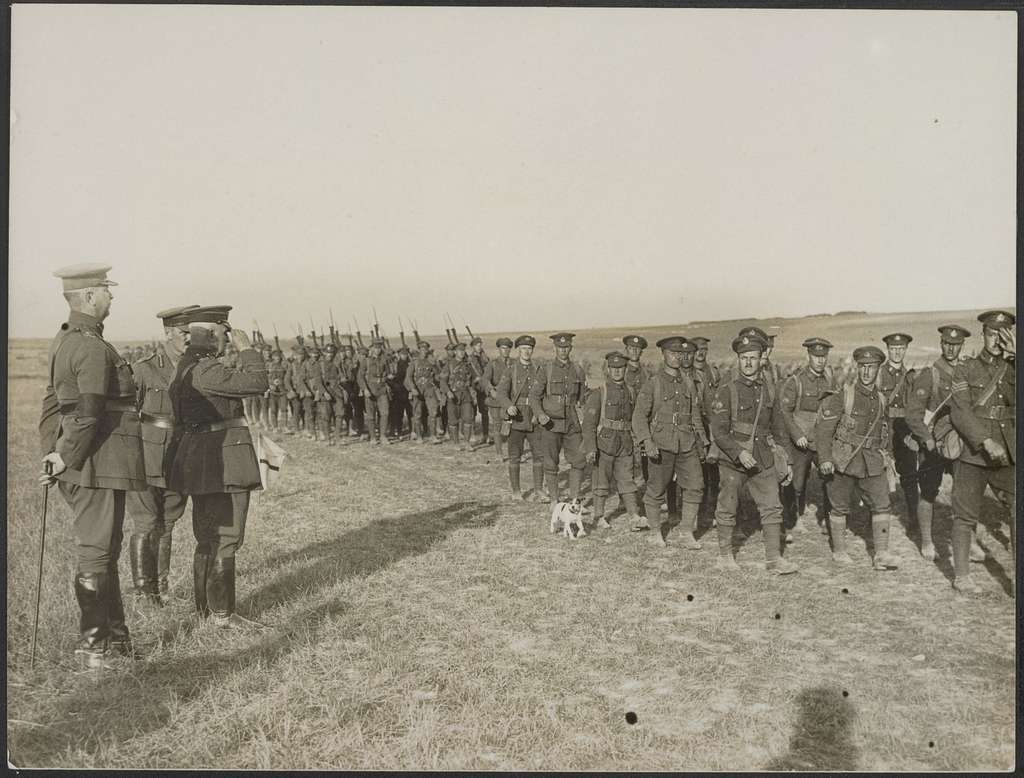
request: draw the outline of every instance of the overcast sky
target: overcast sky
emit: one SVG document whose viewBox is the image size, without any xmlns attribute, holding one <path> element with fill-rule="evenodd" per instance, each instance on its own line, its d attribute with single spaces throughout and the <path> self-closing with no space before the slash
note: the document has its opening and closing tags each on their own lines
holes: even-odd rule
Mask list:
<svg viewBox="0 0 1024 778">
<path fill-rule="evenodd" d="M 1011 12 L 741 11 L 721 10 L 15 5 L 12 30 L 10 327 L 12 336 L 50 336 L 67 313 L 53 269 L 79 261 L 107 261 L 119 283 L 107 332 L 111 338 L 149 337 L 159 332 L 155 311 L 177 304 L 233 304 L 236 324 L 293 333 L 287 323 L 357 318 L 365 331 L 375 304 L 387 332 L 397 331 L 396 315 L 415 317 L 422 332 L 441 332 L 445 310 L 475 330 L 546 330 L 867 309 L 873 311 L 977 308 L 1012 304 L 1015 278 L 1016 18 Z"/>
</svg>

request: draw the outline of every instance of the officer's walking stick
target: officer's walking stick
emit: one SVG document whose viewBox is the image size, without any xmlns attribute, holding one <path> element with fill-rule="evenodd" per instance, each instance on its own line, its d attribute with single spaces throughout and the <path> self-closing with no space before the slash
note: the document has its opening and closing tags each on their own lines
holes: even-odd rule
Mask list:
<svg viewBox="0 0 1024 778">
<path fill-rule="evenodd" d="M 30 657 L 30 669 L 34 669 L 38 627 L 45 544 L 48 501 L 49 483 L 44 485 L 41 531 L 37 577 L 37 582 L 35 596 L 33 624 Z M 48 461 L 45 464 L 45 473 L 49 476 L 52 472 L 52 463 Z"/>
</svg>

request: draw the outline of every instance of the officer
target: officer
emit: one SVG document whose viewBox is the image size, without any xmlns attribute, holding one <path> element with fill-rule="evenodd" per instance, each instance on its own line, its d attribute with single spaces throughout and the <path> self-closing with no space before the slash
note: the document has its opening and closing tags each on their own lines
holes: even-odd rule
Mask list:
<svg viewBox="0 0 1024 778">
<path fill-rule="evenodd" d="M 448 417 L 453 439 L 459 450 L 472 449 L 472 437 L 475 413 L 474 405 L 476 380 L 474 370 L 467 356 L 465 343 L 460 342 L 454 345 L 454 357 L 445 364 L 440 373 L 440 391 L 447 399 Z M 465 436 L 465 443 L 460 442 L 460 433 Z"/>
<path fill-rule="evenodd" d="M 235 556 L 243 541 L 251 490 L 261 488 L 260 473 L 250 433 L 242 412 L 242 397 L 268 389 L 267 370 L 242 329 L 233 332 L 238 351 L 237 367 L 226 367 L 215 357 L 224 350 L 231 328 L 227 318 L 232 306 L 204 306 L 184 313 L 190 326 L 190 343 L 178 365 L 170 390 L 177 425 L 169 457 L 168 488 L 192 496 L 193 529 L 196 540 L 193 567 L 196 610 L 202 619 L 211 614 L 214 625 L 221 628 L 239 628 L 246 621 L 235 614 Z"/>
<path fill-rule="evenodd" d="M 497 388 L 498 402 L 510 424 L 508 439 L 508 463 L 510 484 L 513 500 L 523 501 L 520 484 L 520 472 L 525 440 L 529 444 L 532 462 L 534 499 L 538 502 L 550 501 L 550 496 L 544 489 L 544 470 L 542 429 L 535 419 L 530 399 L 534 384 L 543 380 L 539 366 L 531 360 L 537 340 L 531 335 L 524 334 L 517 337 L 514 342 L 518 356 L 502 376 Z"/>
<path fill-rule="evenodd" d="M 853 487 L 857 486 L 871 512 L 875 570 L 896 569 L 900 562 L 899 556 L 889 550 L 890 504 L 887 476 L 885 470 L 884 453 L 890 444 L 889 416 L 886 411 L 886 396 L 878 391 L 876 383 L 879 369 L 886 355 L 876 346 L 863 346 L 854 350 L 853 358 L 857 365 L 857 383 L 844 386 L 843 390 L 824 398 L 814 432 L 822 477 L 829 478 L 827 488 L 832 507 L 829 521 L 832 538 L 834 562 L 845 564 L 853 562 L 846 551 L 846 535 L 847 519 L 855 504 L 852 500 Z"/>
<path fill-rule="evenodd" d="M 187 496 L 168 489 L 166 479 L 167 453 L 171 443 L 175 423 L 169 391 L 177 366 L 188 345 L 189 328 L 187 314 L 200 306 L 191 305 L 164 310 L 156 315 L 163 321 L 165 341 L 151 357 L 141 360 L 133 366 L 141 424 L 145 472 L 148 486 L 146 490 L 128 493 L 127 508 L 133 520 L 133 529 L 129 544 L 131 568 L 135 593 L 147 598 L 150 602 L 159 603 L 159 595 L 167 595 L 173 531 L 187 504 Z"/>
<path fill-rule="evenodd" d="M 702 465 L 703 454 L 700 436 L 703 432 L 704 414 L 698 387 L 692 379 L 680 370 L 684 352 L 685 337 L 671 336 L 658 340 L 657 345 L 662 350 L 663 366 L 644 384 L 639 393 L 632 419 L 633 438 L 641 445 L 648 459 L 649 480 L 644 493 L 644 508 L 653 531 L 651 541 L 660 546 L 666 545 L 659 511 L 674 476 L 682 490 L 682 502 L 680 528 L 684 547 L 694 550 L 702 548 L 693 535 L 704 487 Z"/>
<path fill-rule="evenodd" d="M 305 370 L 304 363 L 306 358 L 305 351 L 301 345 L 297 344 L 292 346 L 292 359 L 285 377 L 286 398 L 290 406 L 291 414 L 286 434 L 298 434 L 306 421 L 303 417 L 303 397 L 308 391 L 305 385 L 304 376 Z"/>
<path fill-rule="evenodd" d="M 481 406 L 481 413 L 487 413 L 497 456 L 504 462 L 508 460 L 505 448 L 508 436 L 502 418 L 504 414 L 498 395 L 498 385 L 513 361 L 510 355 L 513 345 L 513 340 L 505 337 L 496 339 L 496 344 L 499 354 L 495 359 L 488 360 L 483 369 L 481 384 L 484 390 L 485 404 Z"/>
<path fill-rule="evenodd" d="M 283 357 L 283 352 L 275 348 L 272 352 L 267 370 L 268 374 L 268 389 L 265 397 L 266 421 L 267 427 L 277 434 L 282 416 L 287 425 L 287 404 L 285 387 L 287 370 Z"/>
<path fill-rule="evenodd" d="M 390 407 L 388 380 L 390 376 L 388 362 L 382 354 L 384 340 L 375 336 L 371 343 L 368 356 L 359 363 L 357 378 L 365 406 L 365 419 L 368 429 L 368 437 L 376 445 L 383 443 L 390 445 L 391 441 L 387 435 Z"/>
<path fill-rule="evenodd" d="M 953 377 L 965 339 L 971 335 L 969 331 L 956 325 L 945 325 L 938 328 L 942 356 L 926 369 L 916 372 L 906 404 L 906 422 L 913 438 L 910 447 L 918 449 L 918 484 L 920 492 L 916 514 L 921 537 L 921 556 L 930 561 L 935 560 L 937 556 L 933 540 L 932 526 L 935 502 L 945 472 L 953 473 L 953 461 L 945 457 L 938 447 L 936 442 L 952 430 L 951 405 Z"/>
<path fill-rule="evenodd" d="M 914 371 L 908 370 L 904 363 L 908 345 L 914 339 L 906 333 L 892 333 L 882 338 L 887 347 L 888 359 L 879 371 L 877 381 L 879 390 L 885 395 L 891 427 L 893 454 L 896 469 L 904 495 L 909 521 L 915 524 L 918 501 L 917 468 L 917 447 L 905 418 L 907 398 L 910 392 L 914 377 Z"/>
<path fill-rule="evenodd" d="M 487 444 L 493 444 L 493 440 L 490 427 L 490 418 L 488 410 L 488 389 L 484 382 L 484 373 L 487 365 L 491 360 L 485 352 L 482 339 L 477 336 L 473 336 L 470 343 L 470 353 L 468 359 L 474 374 L 474 398 L 475 406 L 481 417 L 481 429 L 480 442 Z"/>
<path fill-rule="evenodd" d="M 984 348 L 979 355 L 955 367 L 952 386 L 952 425 L 962 439 L 962 450 L 955 464 L 952 498 L 953 517 L 952 540 L 954 572 L 954 588 L 966 594 L 979 593 L 980 587 L 970 578 L 969 551 L 972 534 L 977 524 L 986 485 L 991 486 L 1006 506 L 1015 506 L 1016 388 L 1014 314 L 1001 310 L 986 311 L 977 318 L 983 325 Z M 1011 549 L 1015 548 L 1015 516 L 1011 513 L 1009 520 Z"/>
<path fill-rule="evenodd" d="M 805 514 L 807 484 L 812 464 L 817 467 L 819 463 L 814 437 L 814 429 L 822 400 L 836 390 L 833 373 L 828 365 L 829 353 L 833 346 L 827 339 L 812 336 L 801 343 L 807 351 L 807 363 L 782 382 L 777 401 L 780 418 L 784 425 L 784 430 L 779 439 L 786 451 L 793 468 L 793 482 L 783 489 L 782 501 L 785 527 L 787 531 L 801 528 L 798 519 Z M 820 523 L 826 521 L 829 509 L 823 484 L 823 506 L 817 518 Z"/>
<path fill-rule="evenodd" d="M 633 478 L 633 443 L 631 423 L 636 397 L 635 391 L 624 382 L 628 361 L 625 355 L 615 350 L 605 355 L 607 380 L 600 390 L 590 392 L 585 403 L 582 425 L 583 447 L 588 464 L 594 465 L 593 488 L 593 514 L 600 528 L 610 527 L 605 515 L 606 500 L 612 487 L 617 491 L 630 519 L 636 522 L 639 518 L 639 510 L 636 496 L 637 486 Z"/>
<path fill-rule="evenodd" d="M 430 343 L 421 340 L 417 345 L 420 355 L 413 360 L 406 373 L 405 384 L 413 403 L 413 434 L 419 437 L 420 444 L 426 444 L 432 436 L 434 445 L 443 443 L 439 417 L 439 410 L 442 403 L 438 388 L 440 369 L 432 353 Z"/>
<path fill-rule="evenodd" d="M 129 365 L 102 336 L 104 319 L 108 316 L 113 295 L 108 288 L 116 283 L 106 277 L 111 266 L 91 263 L 63 267 L 53 274 L 62 280 L 63 293 L 71 311 L 52 342 L 49 352 L 49 378 L 39 425 L 44 464 L 53 470 L 40 476 L 41 484 L 55 483 L 72 513 L 76 555 L 74 589 L 80 612 L 80 637 L 75 652 L 76 662 L 84 668 L 114 667 L 134 655 L 128 628 L 125 623 L 117 565 L 123 536 L 126 492 L 146 489 L 139 421 L 135 403 L 136 389 Z"/>
<path fill-rule="evenodd" d="M 710 405 L 710 427 L 713 439 L 721 452 L 719 463 L 720 482 L 716 517 L 719 551 L 717 567 L 724 570 L 739 570 L 732 552 L 732 540 L 740 489 L 745 485 L 756 504 L 761 518 L 767 570 L 772 574 L 789 574 L 797 572 L 798 565 L 781 557 L 782 507 L 779 498 L 779 479 L 771 443 L 773 436 L 781 437 L 784 432 L 779 413 L 774 407 L 760 369 L 765 343 L 758 336 L 738 336 L 731 345 L 737 356 L 737 376 L 718 388 Z"/>
<path fill-rule="evenodd" d="M 530 392 L 530 404 L 535 418 L 542 428 L 541 437 L 544 454 L 544 468 L 551 505 L 559 501 L 558 475 L 560 455 L 563 450 L 571 467 L 569 475 L 569 499 L 579 498 L 586 460 L 582 447 L 582 433 L 577 406 L 584 401 L 587 391 L 585 374 L 581 366 L 570 359 L 575 334 L 563 332 L 550 336 L 554 344 L 555 358 L 539 370 L 539 380 L 533 381 Z"/>
</svg>

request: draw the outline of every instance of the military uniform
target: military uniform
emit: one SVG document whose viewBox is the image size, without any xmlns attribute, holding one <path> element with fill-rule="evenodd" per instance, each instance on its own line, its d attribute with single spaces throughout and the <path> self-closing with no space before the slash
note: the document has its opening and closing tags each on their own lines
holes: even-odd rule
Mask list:
<svg viewBox="0 0 1024 778">
<path fill-rule="evenodd" d="M 304 373 L 305 351 L 299 346 L 294 346 L 293 351 L 293 358 L 287 369 L 284 382 L 287 400 L 290 406 L 291 413 L 287 433 L 296 435 L 306 424 L 312 422 L 303 418 L 304 414 L 303 400 L 308 391 L 305 384 Z"/>
<path fill-rule="evenodd" d="M 779 414 L 785 428 L 779 438 L 786 451 L 793 469 L 793 482 L 782 490 L 784 523 L 787 529 L 797 526 L 799 517 L 805 513 L 807 484 L 812 464 L 816 467 L 819 463 L 814 437 L 814 429 L 822 400 L 836 390 L 833 374 L 827 366 L 818 374 L 810 364 L 806 364 L 784 380 L 780 386 L 777 401 Z M 802 344 L 812 356 L 827 356 L 833 345 L 823 338 L 809 338 Z M 824 521 L 828 515 L 827 495 L 823 484 L 823 505 L 818 519 Z M 806 447 L 802 448 L 796 444 L 802 437 L 808 441 Z"/>
<path fill-rule="evenodd" d="M 514 498 L 522 499 L 520 480 L 521 461 L 524 450 L 524 441 L 528 442 L 531 453 L 534 495 L 538 501 L 548 500 L 549 496 L 544 490 L 544 471 L 542 429 L 535 419 L 530 399 L 534 384 L 544 380 L 540 367 L 531 361 L 526 363 L 520 355 L 502 376 L 497 387 L 497 398 L 504 415 L 509 421 L 508 450 L 508 462 L 510 486 Z M 534 347 L 536 342 L 532 335 L 520 335 L 515 341 L 515 347 L 527 346 Z M 515 407 L 515 415 L 509 415 L 508 409 Z"/>
<path fill-rule="evenodd" d="M 834 471 L 827 485 L 832 510 L 829 520 L 833 545 L 833 561 L 844 563 L 851 561 L 846 551 L 846 534 L 847 518 L 855 505 L 852 501 L 852 489 L 857 486 L 872 515 L 872 532 L 875 554 L 873 565 L 878 570 L 898 568 L 900 559 L 889 550 L 890 503 L 886 459 L 890 441 L 889 417 L 886 411 L 886 397 L 878 391 L 876 385 L 865 386 L 858 378 L 854 384 L 845 386 L 841 392 L 830 395 L 823 401 L 814 434 L 821 466 L 834 465 Z M 854 350 L 854 360 L 859 364 L 881 364 L 886 357 L 878 347 L 868 346 Z"/>
<path fill-rule="evenodd" d="M 72 511 L 76 558 L 74 589 L 80 612 L 80 636 L 75 656 L 88 667 L 101 667 L 108 658 L 108 648 L 123 655 L 132 655 L 129 631 L 125 622 L 118 571 L 127 492 L 146 489 L 140 425 L 135 403 L 136 388 L 129 365 L 103 337 L 102 318 L 72 310 L 48 349 L 49 381 L 43 402 L 39 428 L 43 453 L 53 460 L 58 453 L 66 468 L 54 476 L 62 496 Z M 93 290 L 101 299 L 101 288 L 115 284 L 105 277 L 110 266 L 86 264 L 56 270 L 65 291 Z"/>
<path fill-rule="evenodd" d="M 242 397 L 268 389 L 266 368 L 254 348 L 239 352 L 237 368 L 224 367 L 215 357 L 216 347 L 206 330 L 192 326 L 191 342 L 179 364 L 169 391 L 177 423 L 169 456 L 168 487 L 193 498 L 193 529 L 196 540 L 193 565 L 195 604 L 200 617 L 212 613 L 217 626 L 232 626 L 235 600 L 235 555 L 242 545 L 251 490 L 261 488 L 260 472 L 250 432 L 242 412 Z M 209 306 L 185 313 L 190 323 L 207 322 L 226 325 L 230 306 Z"/>
<path fill-rule="evenodd" d="M 535 418 L 548 417 L 549 421 L 541 425 L 541 439 L 544 452 L 544 468 L 551 504 L 559 501 L 558 473 L 560 456 L 563 450 L 571 467 L 569 475 L 569 499 L 579 498 L 586 461 L 582 446 L 582 431 L 577 407 L 585 398 L 587 390 L 586 378 L 582 367 L 570 359 L 563 361 L 555 358 L 540 369 L 539 379 L 533 382 L 530 392 L 530 404 Z M 571 346 L 574 333 L 559 333 L 551 337 L 556 348 Z"/>
<path fill-rule="evenodd" d="M 324 440 L 330 445 L 334 445 L 334 395 L 332 387 L 337 385 L 337 369 L 332 360 L 332 355 L 328 353 L 315 359 L 313 364 L 317 370 L 311 369 L 307 382 L 312 391 L 316 415 L 316 425 L 315 436 L 317 440 Z"/>
<path fill-rule="evenodd" d="M 448 418 L 454 442 L 462 449 L 463 445 L 460 441 L 460 433 L 465 436 L 466 445 L 472 447 L 471 441 L 475 415 L 475 386 L 476 378 L 474 370 L 468 358 L 455 357 L 447 362 L 441 370 L 440 377 L 441 392 L 447 397 Z M 456 350 L 465 355 L 465 343 L 457 343 Z"/>
<path fill-rule="evenodd" d="M 971 358 L 955 368 L 952 385 L 951 418 L 953 427 L 963 440 L 962 451 L 954 466 L 954 479 L 952 492 L 954 585 L 964 592 L 978 591 L 969 574 L 969 549 L 971 537 L 980 515 L 985 486 L 991 486 L 1007 505 L 1015 506 L 1016 401 L 1015 354 L 994 355 L 986 346 L 977 357 Z M 978 317 L 985 330 L 992 331 L 1012 327 L 1016 321 L 1012 313 L 997 310 L 984 313 Z M 994 459 L 984 446 L 986 442 L 997 444 L 1003 449 L 1002 459 Z M 1009 515 L 1012 549 L 1015 542 L 1015 515 Z"/>
<path fill-rule="evenodd" d="M 309 440 L 316 440 L 318 436 L 318 427 L 322 427 L 322 413 L 321 406 L 323 393 L 322 380 L 321 355 L 319 349 L 315 347 L 305 347 L 306 358 L 302 365 L 301 373 L 299 374 L 303 412 L 306 426 L 305 435 Z M 327 401 L 328 408 L 331 401 Z"/>
<path fill-rule="evenodd" d="M 484 443 L 492 443 L 490 425 L 490 417 L 488 411 L 488 394 L 487 387 L 484 382 L 484 374 L 487 366 L 491 360 L 482 350 L 478 353 L 472 349 L 467 357 L 474 374 L 474 381 L 473 390 L 475 409 L 479 412 L 481 419 L 481 432 L 480 441 Z M 470 344 L 471 349 L 477 344 L 482 345 L 482 340 L 474 335 Z"/>
<path fill-rule="evenodd" d="M 129 545 L 133 582 L 136 593 L 148 595 L 167 594 L 173 530 L 178 519 L 183 515 L 188 499 L 187 495 L 168 489 L 166 478 L 168 451 L 171 443 L 175 422 L 169 390 L 178 363 L 160 345 L 156 354 L 137 363 L 133 368 L 139 406 L 145 470 L 148 487 L 145 491 L 129 492 L 127 500 L 129 513 L 133 516 L 133 530 Z M 166 327 L 185 325 L 184 314 L 197 305 L 184 308 L 173 308 L 158 314 Z"/>
<path fill-rule="evenodd" d="M 639 393 L 640 389 L 650 376 L 650 370 L 639 361 L 643 351 L 649 345 L 644 337 L 639 335 L 628 335 L 622 338 L 628 360 L 624 377 L 624 381 L 632 390 L 635 396 Z M 647 459 L 639 445 L 634 445 L 633 461 L 633 476 L 635 482 L 645 483 L 648 477 L 648 466 Z"/>
<path fill-rule="evenodd" d="M 616 381 L 609 377 L 601 389 L 590 392 L 585 402 L 582 424 L 582 447 L 587 458 L 594 461 L 593 482 L 593 515 L 602 526 L 607 526 L 605 507 L 607 497 L 614 486 L 630 517 L 637 518 L 639 512 L 636 496 L 637 486 L 633 478 L 633 458 L 634 444 L 631 430 L 632 416 L 637 393 L 622 380 Z M 604 357 L 607 368 L 627 368 L 627 358 L 619 352 L 611 352 Z"/>
<path fill-rule="evenodd" d="M 354 351 L 350 345 L 344 348 L 338 364 L 341 375 L 342 387 L 345 393 L 345 407 L 343 417 L 348 428 L 348 437 L 357 437 L 361 434 L 363 422 L 362 404 L 357 380 L 358 362 Z"/>
<path fill-rule="evenodd" d="M 502 422 L 504 417 L 498 396 L 497 388 L 512 362 L 512 358 L 506 354 L 487 361 L 483 369 L 480 382 L 485 398 L 484 404 L 480 405 L 482 415 L 487 414 L 495 445 L 496 454 L 504 461 L 508 460 L 504 449 L 508 437 L 502 433 Z M 496 342 L 499 352 L 503 348 L 513 348 L 513 341 L 507 338 L 500 338 Z"/>
<path fill-rule="evenodd" d="M 707 362 L 707 353 L 710 340 L 702 336 L 688 338 L 688 342 L 696 347 L 693 369 L 697 380 L 702 386 L 706 404 L 711 401 L 721 383 L 721 375 L 719 369 Z M 703 463 L 704 494 L 700 511 L 712 514 L 711 524 L 715 524 L 714 513 L 716 509 L 720 482 L 718 463 L 708 456 Z M 710 439 L 710 428 L 706 432 Z"/>
<path fill-rule="evenodd" d="M 412 398 L 413 412 L 413 432 L 419 434 L 420 443 L 425 444 L 431 436 L 437 444 L 442 442 L 439 418 L 439 411 L 441 404 L 438 385 L 440 369 L 429 350 L 429 343 L 419 342 L 420 355 L 413 360 L 406 372 L 405 381 L 406 388 Z"/>
<path fill-rule="evenodd" d="M 285 424 L 288 423 L 287 415 L 286 380 L 288 370 L 286 365 L 283 361 L 283 354 L 279 351 L 274 351 L 267 368 L 268 388 L 265 398 L 266 420 L 268 426 L 272 431 L 277 432 L 283 415 Z"/>
<path fill-rule="evenodd" d="M 387 435 L 390 407 L 388 380 L 390 376 L 389 366 L 383 354 L 378 356 L 368 356 L 359 363 L 357 379 L 365 401 L 365 417 L 370 439 L 377 444 L 391 442 Z M 375 345 L 382 347 L 384 343 L 375 341 Z"/>
<path fill-rule="evenodd" d="M 410 434 L 412 434 L 412 411 L 409 393 L 405 385 L 405 377 L 408 371 L 409 365 L 408 351 L 404 347 L 396 352 L 392 364 L 392 376 L 389 380 L 392 398 L 390 416 L 391 434 L 396 438 L 401 439 L 405 431 L 405 424 L 407 417 L 409 421 Z"/>
<path fill-rule="evenodd" d="M 916 520 L 916 512 L 918 501 L 918 453 L 911 439 L 911 431 L 906 420 L 906 405 L 914 378 L 914 372 L 901 363 L 897 365 L 888 359 L 880 370 L 876 380 L 879 391 L 885 395 L 891 431 L 894 462 L 904 495 L 908 513 L 912 520 Z M 902 333 L 893 333 L 884 337 L 882 341 L 889 345 L 908 345 L 913 339 L 910 335 Z"/>
<path fill-rule="evenodd" d="M 709 414 L 711 436 L 721 453 L 719 464 L 720 481 L 716 515 L 720 568 L 737 569 L 732 552 L 732 539 L 740 490 L 745 486 L 756 503 L 761 519 L 767 570 L 774 574 L 789 574 L 797 571 L 797 565 L 781 558 L 782 507 L 779 496 L 779 480 L 772 438 L 785 435 L 780 413 L 773 406 L 770 390 L 759 373 L 747 378 L 737 369 L 738 376 L 716 390 Z M 764 343 L 753 336 L 740 336 L 733 341 L 733 350 L 738 354 L 762 352 Z M 750 469 L 742 463 L 740 454 L 744 451 L 752 456 L 755 463 Z"/>
</svg>

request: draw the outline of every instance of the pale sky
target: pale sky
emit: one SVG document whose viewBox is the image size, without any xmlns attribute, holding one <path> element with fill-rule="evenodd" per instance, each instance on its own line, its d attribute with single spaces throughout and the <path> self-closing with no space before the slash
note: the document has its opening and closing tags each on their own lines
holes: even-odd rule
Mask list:
<svg viewBox="0 0 1024 778">
<path fill-rule="evenodd" d="M 110 339 L 147 338 L 160 332 L 154 312 L 178 304 L 233 304 L 236 325 L 293 334 L 288 322 L 358 318 L 365 332 L 374 305 L 387 332 L 397 331 L 397 315 L 416 318 L 423 334 L 441 332 L 445 310 L 477 331 L 530 331 L 829 312 L 983 308 L 1012 304 L 1015 284 L 1016 16 L 1010 12 L 752 11 L 748 10 L 14 5 L 12 27 L 10 333 L 14 337 L 50 337 L 67 313 L 53 269 L 80 261 L 106 261 L 119 284 L 106 330 Z"/>
</svg>

